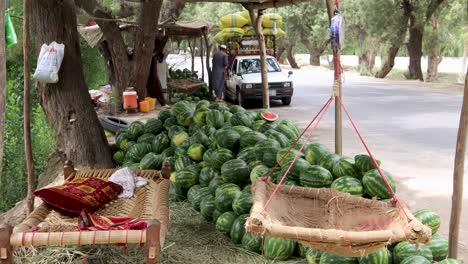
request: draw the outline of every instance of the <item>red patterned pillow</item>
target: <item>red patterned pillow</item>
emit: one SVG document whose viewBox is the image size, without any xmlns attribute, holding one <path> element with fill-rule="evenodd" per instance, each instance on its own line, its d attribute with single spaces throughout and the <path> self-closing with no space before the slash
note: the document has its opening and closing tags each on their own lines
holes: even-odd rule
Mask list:
<svg viewBox="0 0 468 264">
<path fill-rule="evenodd" d="M 89 177 L 91 178 L 76 178 L 60 186 L 41 189 L 35 192 L 36 196 L 41 198 L 49 207 L 65 215 L 72 216 L 78 216 L 84 208 L 90 212 L 95 212 L 114 199 L 121 193 L 123 189 L 122 186 L 109 181 L 104 180 L 97 178 Z"/>
</svg>

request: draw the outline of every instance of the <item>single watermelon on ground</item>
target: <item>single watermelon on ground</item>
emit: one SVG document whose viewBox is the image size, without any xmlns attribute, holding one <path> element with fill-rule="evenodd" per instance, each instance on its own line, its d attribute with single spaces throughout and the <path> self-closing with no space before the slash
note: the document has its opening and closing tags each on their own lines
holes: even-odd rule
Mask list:
<svg viewBox="0 0 468 264">
<path fill-rule="evenodd" d="M 447 239 L 438 234 L 434 234 L 436 235 L 433 235 L 431 240 L 427 245 L 431 250 L 433 256 L 433 260 L 436 261 L 441 261 L 447 258 L 448 252 L 448 244 L 449 244 Z"/>
<path fill-rule="evenodd" d="M 387 248 L 383 247 L 376 251 L 360 258 L 359 259 L 359 264 L 392 264 L 390 263 L 389 262 L 389 251 Z"/>
<path fill-rule="evenodd" d="M 231 128 L 226 128 L 224 129 L 218 130 L 215 135 L 216 135 L 216 142 L 219 147 L 228 149 L 233 150 L 237 150 L 239 147 L 240 134 L 235 130 Z"/>
<path fill-rule="evenodd" d="M 193 195 L 191 203 L 193 208 L 197 211 L 200 211 L 201 208 L 200 208 L 202 200 L 206 197 L 208 196 L 212 196 L 211 193 L 211 192 L 208 187 L 202 187 L 198 189 Z"/>
<path fill-rule="evenodd" d="M 198 176 L 195 171 L 183 169 L 179 171 L 177 171 L 176 176 L 176 183 L 182 188 L 187 190 L 198 183 Z"/>
<path fill-rule="evenodd" d="M 120 150 L 118 151 L 116 151 L 113 155 L 113 161 L 118 165 L 122 165 L 124 161 L 125 153 L 124 151 Z"/>
<path fill-rule="evenodd" d="M 127 135 L 130 140 L 135 141 L 143 134 L 145 130 L 145 126 L 142 122 L 138 121 L 136 121 L 131 123 L 127 130 Z"/>
<path fill-rule="evenodd" d="M 241 148 L 250 147 L 251 147 L 260 142 L 267 139 L 267 137 L 263 134 L 259 132 L 255 131 L 249 131 L 244 133 L 243 133 L 240 139 L 240 144 Z"/>
<path fill-rule="evenodd" d="M 215 195 L 216 191 L 220 185 L 221 185 L 225 183 L 222 177 L 220 176 L 215 176 L 210 182 L 208 186 L 213 195 Z"/>
<path fill-rule="evenodd" d="M 341 158 L 340 156 L 333 153 L 328 155 L 327 155 L 320 160 L 318 165 L 323 167 L 328 170 L 333 174 L 333 168 L 335 165 Z M 338 177 L 334 175 L 335 180 Z"/>
<path fill-rule="evenodd" d="M 235 156 L 231 150 L 223 148 L 218 148 L 220 149 L 217 149 L 211 153 L 210 157 L 206 157 L 208 158 L 206 160 L 204 156 L 204 160 L 211 166 L 216 169 L 220 170 L 223 164 L 228 161 L 234 159 Z"/>
<path fill-rule="evenodd" d="M 151 144 L 153 141 L 155 137 L 155 135 L 148 133 L 146 133 L 142 135 L 138 138 L 137 143 L 147 143 Z"/>
<path fill-rule="evenodd" d="M 235 199 L 236 198 L 242 194 L 241 190 L 240 190 L 239 186 L 236 185 L 232 183 L 224 183 L 217 188 L 215 192 L 215 204 L 216 208 L 222 212 L 233 211 L 232 204 Z"/>
<path fill-rule="evenodd" d="M 259 157 L 256 152 L 256 148 L 254 147 L 248 147 L 244 148 L 238 153 L 237 158 L 238 159 L 244 160 L 246 163 L 250 163 L 257 160 L 258 156 Z"/>
<path fill-rule="evenodd" d="M 359 179 L 349 176 L 345 176 L 337 179 L 333 181 L 332 185 L 331 183 L 331 188 L 341 192 L 349 193 L 352 195 L 363 197 L 363 186 L 361 182 Z"/>
<path fill-rule="evenodd" d="M 356 257 L 349 257 L 331 253 L 323 252 L 320 258 L 320 264 L 338 264 L 336 263 L 343 264 L 357 264 L 359 263 Z"/>
<path fill-rule="evenodd" d="M 158 119 L 159 120 L 164 123 L 168 118 L 174 117 L 174 114 L 172 109 L 166 109 L 162 110 L 159 114 Z"/>
<path fill-rule="evenodd" d="M 412 244 L 406 241 L 398 243 L 394 248 L 393 251 L 393 256 L 394 262 L 395 264 L 399 264 L 406 258 L 412 256 L 420 256 L 425 257 L 427 260 L 431 261 L 433 260 L 433 256 L 431 251 L 429 247 L 428 247 L 424 244 L 419 244 L 418 246 L 414 244 Z"/>
<path fill-rule="evenodd" d="M 172 143 L 173 145 L 178 147 L 181 146 L 184 142 L 188 140 L 189 136 L 187 132 L 182 131 L 177 133 L 172 137 Z"/>
<path fill-rule="evenodd" d="M 195 112 L 193 118 L 194 123 L 197 124 L 206 124 L 206 117 L 207 113 L 211 110 L 205 109 L 200 109 L 196 111 Z"/>
<path fill-rule="evenodd" d="M 250 232 L 246 231 L 243 236 L 241 242 L 242 247 L 252 252 L 259 253 L 260 253 L 260 251 L 262 243 L 263 238 L 259 235 L 254 235 Z"/>
<path fill-rule="evenodd" d="M 379 199 L 388 199 L 393 197 L 390 192 L 387 188 L 382 178 L 376 168 L 367 172 L 362 179 L 364 190 L 370 197 L 376 197 Z M 396 192 L 396 187 L 395 183 L 393 179 L 389 173 L 384 172 L 387 179 L 394 192 Z"/>
<path fill-rule="evenodd" d="M 232 115 L 230 122 L 232 126 L 244 126 L 249 128 L 252 126 L 253 122 L 253 121 L 246 112 L 239 112 Z"/>
<path fill-rule="evenodd" d="M 161 133 L 155 137 L 152 143 L 152 151 L 157 154 L 159 154 L 166 150 L 166 149 L 170 147 L 170 140 L 168 136 L 164 133 Z"/>
<path fill-rule="evenodd" d="M 225 212 L 223 213 L 217 218 L 216 223 L 216 230 L 220 232 L 225 235 L 229 236 L 233 224 L 237 218 L 238 217 L 234 212 L 230 211 L 229 212 Z"/>
<path fill-rule="evenodd" d="M 277 120 L 278 119 L 278 115 L 274 113 L 268 112 L 263 112 L 261 113 L 260 114 L 261 118 L 267 121 L 268 121 L 272 122 Z"/>
<path fill-rule="evenodd" d="M 250 179 L 251 183 L 253 183 L 257 181 L 258 179 L 259 178 L 267 175 L 270 170 L 270 168 L 269 168 L 264 165 L 257 165 L 251 170 L 250 175 Z"/>
<path fill-rule="evenodd" d="M 194 195 L 195 197 L 196 192 L 198 192 L 200 190 L 201 186 L 197 184 L 197 185 L 192 186 L 188 191 L 187 194 L 187 201 L 190 203 L 192 203 L 193 199 Z"/>
<path fill-rule="evenodd" d="M 440 215 L 436 212 L 430 209 L 422 209 L 413 213 L 414 217 L 415 217 L 425 225 L 431 228 L 433 236 L 435 234 L 436 234 L 441 224 L 441 219 Z"/>
<path fill-rule="evenodd" d="M 290 258 L 293 254 L 295 252 L 296 242 L 292 240 L 274 237 L 266 236 L 264 240 L 263 248 L 264 256 L 269 259 L 278 260 L 286 260 Z"/>
<path fill-rule="evenodd" d="M 217 129 L 221 128 L 224 124 L 224 114 L 220 111 L 211 109 L 206 115 L 206 124 Z"/>
<path fill-rule="evenodd" d="M 137 143 L 129 148 L 126 153 L 125 156 L 125 160 L 129 160 L 135 162 L 140 162 L 143 157 L 148 153 L 151 151 L 151 145 L 147 143 Z"/>
<path fill-rule="evenodd" d="M 163 160 L 161 155 L 158 155 L 151 152 L 149 152 L 144 156 L 140 162 L 140 169 L 145 170 L 157 170 L 161 169 L 162 164 Z"/>
<path fill-rule="evenodd" d="M 199 177 L 199 181 L 201 186 L 203 187 L 208 186 L 211 180 L 215 177 L 219 175 L 219 172 L 211 167 L 207 166 L 209 167 L 206 167 L 202 168 Z"/>
<path fill-rule="evenodd" d="M 193 160 L 198 162 L 201 161 L 202 161 L 204 152 L 205 152 L 205 147 L 201 144 L 194 144 L 190 146 L 187 151 L 188 156 Z"/>
<path fill-rule="evenodd" d="M 308 187 L 317 188 L 330 187 L 333 181 L 333 177 L 331 173 L 329 171 L 322 167 L 317 165 L 312 165 L 307 168 L 301 172 L 300 177 L 300 182 L 301 186 Z"/>
<path fill-rule="evenodd" d="M 232 241 L 236 244 L 241 244 L 243 236 L 245 232 L 245 228 L 244 225 L 248 216 L 247 214 L 242 214 L 244 215 L 239 215 L 232 225 L 230 233 L 230 237 Z"/>
<path fill-rule="evenodd" d="M 460 262 L 459 262 L 455 259 L 448 258 L 448 259 L 443 260 L 437 263 L 442 264 L 460 264 Z"/>
<path fill-rule="evenodd" d="M 156 135 L 162 132 L 164 128 L 163 126 L 163 122 L 162 121 L 158 119 L 151 118 L 147 120 L 144 127 L 144 133 L 149 133 L 155 135 Z"/>
<path fill-rule="evenodd" d="M 213 219 L 213 213 L 216 207 L 215 206 L 214 196 L 210 194 L 210 195 L 205 196 L 202 200 L 200 204 L 200 212 L 203 218 L 207 221 L 212 221 Z"/>
<path fill-rule="evenodd" d="M 169 199 L 172 201 L 180 202 L 185 200 L 186 199 L 187 191 L 182 188 L 175 182 L 171 182 L 169 192 Z"/>
<path fill-rule="evenodd" d="M 246 110 L 246 109 L 239 105 L 233 105 L 229 108 L 229 112 L 232 112 L 230 113 L 235 114 L 241 112 L 245 112 Z"/>
</svg>

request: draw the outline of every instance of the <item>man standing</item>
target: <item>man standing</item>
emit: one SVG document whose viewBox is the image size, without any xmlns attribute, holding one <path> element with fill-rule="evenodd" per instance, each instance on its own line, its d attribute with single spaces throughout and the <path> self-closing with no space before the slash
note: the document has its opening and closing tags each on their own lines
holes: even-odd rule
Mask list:
<svg viewBox="0 0 468 264">
<path fill-rule="evenodd" d="M 212 78 L 212 82 L 216 97 L 217 102 L 223 101 L 224 96 L 225 78 L 225 74 L 226 68 L 228 64 L 228 56 L 226 52 L 227 48 L 225 45 L 220 45 L 219 49 L 220 50 L 213 55 L 212 63 L 213 65 Z"/>
</svg>

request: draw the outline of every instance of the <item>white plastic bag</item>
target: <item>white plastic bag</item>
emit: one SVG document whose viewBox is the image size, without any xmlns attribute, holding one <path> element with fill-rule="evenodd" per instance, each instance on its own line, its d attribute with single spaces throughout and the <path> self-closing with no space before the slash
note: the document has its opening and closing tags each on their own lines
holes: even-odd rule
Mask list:
<svg viewBox="0 0 468 264">
<path fill-rule="evenodd" d="M 64 51 L 65 45 L 63 44 L 59 44 L 54 41 L 49 45 L 43 44 L 39 55 L 37 67 L 34 74 L 34 78 L 38 81 L 46 83 L 57 83 L 59 79 L 58 75 L 64 55 Z"/>
<path fill-rule="evenodd" d="M 147 183 L 146 179 L 139 177 L 135 176 L 133 172 L 127 167 L 125 167 L 114 172 L 109 179 L 109 181 L 113 182 L 122 186 L 124 188 L 123 189 L 122 193 L 117 197 L 122 198 L 129 198 L 133 197 L 135 188 L 138 188 L 146 185 Z"/>
</svg>

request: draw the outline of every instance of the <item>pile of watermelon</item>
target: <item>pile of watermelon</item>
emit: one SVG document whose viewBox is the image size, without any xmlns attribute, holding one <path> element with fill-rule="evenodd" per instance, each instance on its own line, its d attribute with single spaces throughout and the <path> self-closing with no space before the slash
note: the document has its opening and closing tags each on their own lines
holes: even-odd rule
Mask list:
<svg viewBox="0 0 468 264">
<path fill-rule="evenodd" d="M 440 224 L 440 215 L 427 209 L 413 213 L 417 218 L 433 229 L 434 239 L 427 245 L 420 245 L 418 249 L 413 245 L 405 242 L 394 245 L 363 258 L 348 258 L 304 247 L 294 241 L 266 236 L 255 236 L 245 230 L 244 225 L 252 205 L 251 184 L 268 173 L 278 161 L 280 166 L 271 176 L 273 182 L 277 183 L 301 147 L 301 143 L 285 155 L 288 149 L 301 133 L 298 128 L 291 120 L 278 120 L 275 114 L 263 110 L 258 112 L 248 111 L 240 106 L 234 105 L 228 108 L 224 105 L 203 100 L 195 104 L 184 99 L 173 105 L 172 109 L 162 110 L 157 119 L 149 119 L 146 123 L 138 122 L 132 123 L 127 130 L 117 133 L 113 157 L 116 165 L 137 169 L 160 169 L 164 161 L 170 163 L 172 171 L 171 176 L 170 200 L 179 202 L 188 201 L 202 217 L 216 225 L 216 229 L 247 250 L 263 254 L 269 259 L 284 260 L 296 255 L 306 257 L 309 263 L 426 263 L 421 257 L 430 261 L 443 261 L 447 256 L 448 246 L 447 239 L 436 234 Z M 308 143 L 302 151 L 283 184 L 319 188 L 331 188 L 358 196 L 383 200 L 389 200 L 391 196 L 369 156 L 365 155 L 358 155 L 353 158 L 339 156 L 330 152 L 326 147 L 317 143 Z M 396 187 L 391 175 L 386 172 L 387 179 L 395 191 Z M 442 263 L 457 263 L 446 261 Z"/>
</svg>

